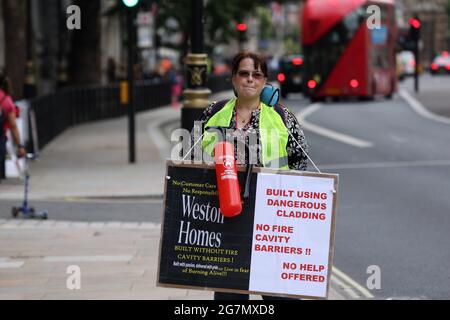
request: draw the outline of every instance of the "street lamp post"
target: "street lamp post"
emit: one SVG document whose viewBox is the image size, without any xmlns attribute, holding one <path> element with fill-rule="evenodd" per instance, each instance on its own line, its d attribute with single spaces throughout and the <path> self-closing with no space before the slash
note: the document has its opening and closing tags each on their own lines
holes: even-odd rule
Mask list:
<svg viewBox="0 0 450 320">
<path fill-rule="evenodd" d="M 136 43 L 134 22 L 136 15 L 136 10 L 140 0 L 122 0 L 123 5 L 125 6 L 127 27 L 127 67 L 127 84 L 121 86 L 121 91 L 123 90 L 126 96 L 127 97 L 122 97 L 127 108 L 128 120 L 128 147 L 129 163 L 134 164 L 136 161 L 136 149 L 135 126 L 135 113 L 134 98 L 133 94 L 134 90 L 134 74 L 135 52 L 135 45 Z"/>
<path fill-rule="evenodd" d="M 32 0 L 27 0 L 26 5 L 26 60 L 25 71 L 24 94 L 24 98 L 33 98 L 36 94 L 36 84 L 34 71 L 34 66 L 32 56 L 32 13 L 31 6 Z"/>
<path fill-rule="evenodd" d="M 207 54 L 203 53 L 203 0 L 191 0 L 191 17 L 191 53 L 187 54 L 186 61 L 187 68 L 186 75 L 186 88 L 183 92 L 185 101 L 181 111 L 181 125 L 183 129 L 192 130 L 194 122 L 202 113 L 204 108 L 208 105 L 211 92 L 207 87 Z"/>
<path fill-rule="evenodd" d="M 136 146 L 135 129 L 135 110 L 133 93 L 134 89 L 134 74 L 133 70 L 134 62 L 134 44 L 135 46 L 134 36 L 133 19 L 134 21 L 135 11 L 131 7 L 127 12 L 127 18 L 128 40 L 128 61 L 127 65 L 128 89 L 128 127 L 129 135 L 128 133 L 129 141 L 129 163 L 136 163 Z"/>
<path fill-rule="evenodd" d="M 66 85 L 67 81 L 67 75 L 66 68 L 64 60 L 65 47 L 64 34 L 64 28 L 65 26 L 63 16 L 62 1 L 57 1 L 58 23 L 58 52 L 57 75 L 57 88 L 60 89 Z"/>
</svg>

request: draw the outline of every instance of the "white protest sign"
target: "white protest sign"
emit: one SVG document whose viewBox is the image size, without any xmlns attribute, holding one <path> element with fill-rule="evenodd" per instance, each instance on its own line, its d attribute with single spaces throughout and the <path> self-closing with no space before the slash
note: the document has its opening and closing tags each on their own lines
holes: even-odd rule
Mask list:
<svg viewBox="0 0 450 320">
<path fill-rule="evenodd" d="M 249 291 L 264 292 L 326 298 L 330 272 L 332 230 L 334 218 L 333 213 L 336 192 L 334 177 L 285 175 L 268 173 L 259 173 L 257 183 L 250 276 Z"/>
<path fill-rule="evenodd" d="M 5 162 L 5 172 L 6 178 L 15 178 L 19 177 L 23 174 L 25 163 L 24 158 L 19 159 L 16 155 L 16 149 L 14 148 L 12 143 L 13 139 L 9 129 L 6 135 L 7 135 L 7 141 L 6 146 L 7 154 L 7 158 Z M 16 124 L 19 131 L 19 134 L 23 141 L 24 133 L 24 121 L 20 118 L 16 118 Z"/>
</svg>

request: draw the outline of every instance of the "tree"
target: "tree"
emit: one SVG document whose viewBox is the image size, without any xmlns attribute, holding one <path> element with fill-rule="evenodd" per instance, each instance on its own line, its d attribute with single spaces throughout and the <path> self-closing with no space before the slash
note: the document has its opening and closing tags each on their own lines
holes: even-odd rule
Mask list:
<svg viewBox="0 0 450 320">
<path fill-rule="evenodd" d="M 83 0 L 75 0 L 74 5 L 80 6 L 81 12 L 81 30 L 72 30 L 72 48 L 69 59 L 69 81 L 71 85 L 88 84 L 95 84 L 100 83 L 101 77 L 101 49 L 100 44 L 101 36 L 100 13 L 101 5 L 101 1 Z"/>
<path fill-rule="evenodd" d="M 270 39 L 274 37 L 274 29 L 271 17 L 271 13 L 269 9 L 270 8 L 264 8 L 262 7 L 258 9 L 258 14 L 260 21 L 260 28 L 259 32 L 261 39 Z"/>
<path fill-rule="evenodd" d="M 261 5 L 261 1 L 255 0 L 236 0 L 218 1 L 212 0 L 210 1 L 205 1 L 204 14 L 204 23 L 205 49 L 206 53 L 211 53 L 212 49 L 218 44 L 228 43 L 232 39 L 238 39 L 238 34 L 235 23 L 242 20 L 249 15 L 255 14 L 257 7 Z M 180 0 L 176 1 L 158 1 L 158 6 L 157 26 L 163 29 L 168 36 L 177 33 L 182 33 L 181 56 L 183 57 L 188 53 L 188 36 L 190 31 L 191 9 L 190 10 L 191 1 L 187 0 Z M 163 38 L 160 45 L 176 49 L 181 49 L 175 44 L 165 42 Z M 167 23 L 173 18 L 177 23 Z"/>
<path fill-rule="evenodd" d="M 11 80 L 15 99 L 21 99 L 23 96 L 23 87 L 25 76 L 26 50 L 26 1 L 8 0 L 1 0 L 4 21 L 5 41 L 5 69 Z"/>
<path fill-rule="evenodd" d="M 188 49 L 188 44 L 190 28 L 191 2 L 190 0 L 167 1 L 160 0 L 162 1 L 158 1 L 158 9 L 156 19 L 156 24 L 157 32 L 161 28 L 168 37 L 162 37 L 158 34 L 157 38 L 158 46 L 162 46 L 174 49 L 180 51 L 180 59 L 183 59 L 187 55 Z M 181 45 L 167 41 L 173 35 L 178 33 L 181 34 Z"/>
<path fill-rule="evenodd" d="M 446 6 L 446 10 L 448 17 L 448 30 L 450 34 L 450 0 L 447 0 Z"/>
<path fill-rule="evenodd" d="M 252 0 L 230 0 L 226 1 L 209 1 L 205 8 L 205 46 L 209 54 L 217 44 L 226 44 L 232 39 L 239 40 L 239 34 L 236 30 L 236 22 L 241 22 L 251 15 L 256 15 L 258 6 L 265 6 L 264 2 Z"/>
<path fill-rule="evenodd" d="M 239 35 L 236 31 L 235 22 L 240 22 L 251 16 L 258 16 L 262 19 L 263 35 L 266 36 L 270 35 L 273 31 L 271 21 L 266 21 L 271 18 L 264 14 L 268 12 L 268 7 L 271 1 L 251 0 L 238 0 L 216 1 L 212 0 L 207 2 L 205 9 L 205 45 L 209 54 L 217 44 L 226 44 L 232 39 L 238 39 Z M 292 2 L 292 0 L 279 0 L 275 2 L 282 4 Z"/>
</svg>

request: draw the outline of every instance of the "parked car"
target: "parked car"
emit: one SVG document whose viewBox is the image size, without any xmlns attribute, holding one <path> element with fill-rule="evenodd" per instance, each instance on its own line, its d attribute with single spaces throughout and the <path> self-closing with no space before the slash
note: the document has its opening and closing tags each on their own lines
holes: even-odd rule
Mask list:
<svg viewBox="0 0 450 320">
<path fill-rule="evenodd" d="M 397 54 L 397 74 L 399 79 L 402 80 L 406 77 L 410 76 L 414 76 L 415 72 L 416 63 L 414 55 L 414 53 L 410 51 L 402 51 Z"/>
<path fill-rule="evenodd" d="M 430 69 L 431 74 L 436 75 L 434 74 L 445 73 L 450 73 L 450 56 L 448 51 L 443 51 L 440 55 L 436 56 L 431 64 Z"/>
<path fill-rule="evenodd" d="M 303 56 L 299 55 L 289 55 L 281 58 L 279 62 L 279 70 L 277 75 L 277 79 L 279 83 L 280 87 L 280 93 L 283 98 L 286 98 L 289 93 L 294 92 L 302 92 L 303 80 Z"/>
</svg>

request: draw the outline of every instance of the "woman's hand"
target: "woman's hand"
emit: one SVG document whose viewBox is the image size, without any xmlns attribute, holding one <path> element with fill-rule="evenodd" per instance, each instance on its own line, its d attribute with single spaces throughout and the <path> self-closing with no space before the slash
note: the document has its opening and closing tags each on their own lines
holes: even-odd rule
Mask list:
<svg viewBox="0 0 450 320">
<path fill-rule="evenodd" d="M 25 147 L 23 145 L 19 145 L 17 151 L 17 157 L 21 158 L 26 156 L 26 152 L 27 154 Z"/>
</svg>

